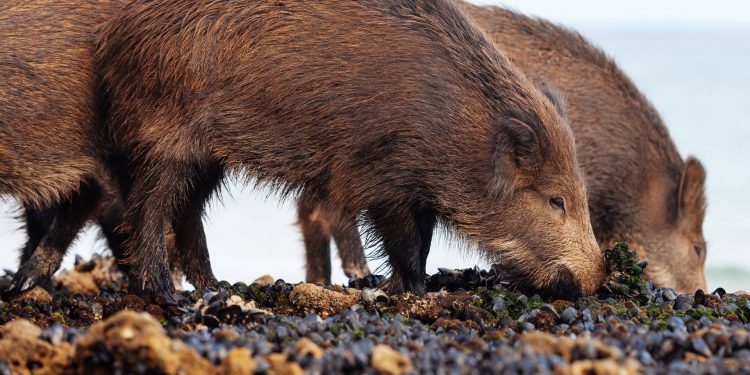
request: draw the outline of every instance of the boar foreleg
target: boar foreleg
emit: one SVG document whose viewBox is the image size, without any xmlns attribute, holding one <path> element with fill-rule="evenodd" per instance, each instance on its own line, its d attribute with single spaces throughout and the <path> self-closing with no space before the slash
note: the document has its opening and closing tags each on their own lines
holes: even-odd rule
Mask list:
<svg viewBox="0 0 750 375">
<path fill-rule="evenodd" d="M 377 208 L 368 210 L 375 234 L 381 239 L 382 252 L 388 257 L 388 263 L 392 270 L 392 274 L 385 287 L 389 293 L 411 292 L 417 295 L 423 295 L 425 291 L 426 261 L 430 248 L 436 217 L 430 209 L 416 206 L 405 212 L 394 209 Z"/>
</svg>

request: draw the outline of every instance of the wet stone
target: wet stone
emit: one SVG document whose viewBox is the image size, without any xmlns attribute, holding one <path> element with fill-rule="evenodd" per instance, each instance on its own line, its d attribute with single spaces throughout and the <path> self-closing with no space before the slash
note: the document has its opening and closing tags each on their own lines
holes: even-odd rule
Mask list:
<svg viewBox="0 0 750 375">
<path fill-rule="evenodd" d="M 693 308 L 693 302 L 691 297 L 687 295 L 680 295 L 676 297 L 673 307 L 676 310 L 685 311 Z"/>
<path fill-rule="evenodd" d="M 686 330 L 686 326 L 684 322 L 681 318 L 674 316 L 667 319 L 667 323 L 668 327 L 674 331 L 682 330 Z"/>
<path fill-rule="evenodd" d="M 709 347 L 703 339 L 698 337 L 699 338 L 693 338 L 691 341 L 692 349 L 697 353 L 708 357 L 712 355 L 711 349 Z"/>
<path fill-rule="evenodd" d="M 572 307 L 568 307 L 560 314 L 562 321 L 567 322 L 565 323 L 571 324 L 576 321 L 577 317 L 578 318 L 576 309 Z"/>
<path fill-rule="evenodd" d="M 677 295 L 674 290 L 670 288 L 667 288 L 663 290 L 662 294 L 662 298 L 666 301 L 674 301 L 677 297 Z"/>
</svg>

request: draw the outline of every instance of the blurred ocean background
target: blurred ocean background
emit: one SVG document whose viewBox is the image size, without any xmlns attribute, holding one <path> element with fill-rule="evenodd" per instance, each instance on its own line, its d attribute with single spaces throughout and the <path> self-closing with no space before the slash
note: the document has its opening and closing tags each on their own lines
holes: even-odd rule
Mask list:
<svg viewBox="0 0 750 375">
<path fill-rule="evenodd" d="M 710 2 L 667 0 L 656 2 L 644 0 L 620 0 L 603 2 L 598 0 L 517 0 L 513 1 L 475 1 L 479 4 L 504 5 L 527 14 L 541 16 L 577 30 L 612 56 L 653 103 L 664 119 L 681 153 L 696 155 L 708 170 L 707 193 L 709 204 L 704 230 L 708 242 L 707 275 L 710 288 L 723 287 L 729 291 L 750 289 L 750 3 L 742 0 L 722 0 Z M 297 227 L 293 201 L 281 202 L 269 192 L 254 190 L 231 183 L 230 188 L 212 201 L 205 221 L 213 268 L 218 278 L 233 281 L 251 281 L 264 273 L 293 282 L 304 280 L 303 244 Z M 10 202 L 0 203 L 0 268 L 16 270 L 18 250 L 25 239 L 14 216 L 15 206 Z M 445 236 L 437 236 L 428 261 L 428 272 L 435 272 L 438 267 L 469 267 L 481 263 L 476 254 L 469 254 L 458 244 L 450 243 Z M 64 267 L 72 265 L 74 254 L 85 256 L 107 249 L 104 243 L 97 240 L 98 229 L 90 228 L 81 234 L 65 260 Z M 346 282 L 334 254 L 334 282 Z M 379 262 L 371 262 L 371 269 L 377 268 Z"/>
</svg>

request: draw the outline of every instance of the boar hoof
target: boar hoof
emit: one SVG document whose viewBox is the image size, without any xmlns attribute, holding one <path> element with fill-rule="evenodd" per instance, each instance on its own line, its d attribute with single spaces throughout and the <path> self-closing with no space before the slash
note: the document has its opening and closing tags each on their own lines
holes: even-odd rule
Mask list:
<svg viewBox="0 0 750 375">
<path fill-rule="evenodd" d="M 159 293 L 154 296 L 154 301 L 157 305 L 164 306 L 176 306 L 185 301 L 184 297 L 176 293 Z"/>
<path fill-rule="evenodd" d="M 10 284 L 4 294 L 6 297 L 15 296 L 33 288 L 35 286 L 40 285 L 46 289 L 50 289 L 51 280 L 49 276 L 43 275 L 39 275 L 38 272 L 31 271 L 21 268 L 14 276 Z"/>
<path fill-rule="evenodd" d="M 28 277 L 23 276 L 19 274 L 16 274 L 10 284 L 5 295 L 12 296 L 18 295 L 36 285 L 35 279 Z"/>
<path fill-rule="evenodd" d="M 369 269 L 366 265 L 364 266 L 359 266 L 345 267 L 344 272 L 346 276 L 350 279 L 360 279 L 370 275 L 371 274 Z"/>
<path fill-rule="evenodd" d="M 382 288 L 385 292 L 389 295 L 399 294 L 409 292 L 417 296 L 425 296 L 425 287 L 424 282 L 419 282 L 405 283 L 403 279 L 393 274 L 387 281 L 383 283 Z"/>
<path fill-rule="evenodd" d="M 194 288 L 199 290 L 212 288 L 216 287 L 219 282 L 218 281 L 213 274 L 208 275 L 201 275 L 196 277 L 192 277 L 189 275 L 186 276 L 187 281 L 194 286 Z"/>
</svg>

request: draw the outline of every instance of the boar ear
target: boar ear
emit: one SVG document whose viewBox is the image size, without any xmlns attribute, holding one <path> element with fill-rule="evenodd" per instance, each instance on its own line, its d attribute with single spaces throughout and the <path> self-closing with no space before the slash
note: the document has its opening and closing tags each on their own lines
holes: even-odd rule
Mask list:
<svg viewBox="0 0 750 375">
<path fill-rule="evenodd" d="M 542 83 L 537 85 L 539 89 L 545 96 L 553 105 L 556 110 L 561 117 L 566 118 L 566 107 L 565 102 L 566 98 L 564 93 L 555 87 L 550 85 L 546 83 Z"/>
<path fill-rule="evenodd" d="M 693 157 L 689 157 L 686 162 L 683 170 L 677 196 L 678 218 L 687 216 L 701 221 L 704 215 L 706 203 L 705 202 L 704 189 L 706 173 L 704 168 L 700 162 Z"/>
<path fill-rule="evenodd" d="M 501 121 L 498 136 L 496 141 L 494 157 L 494 177 L 492 181 L 491 191 L 498 197 L 502 197 L 512 194 L 513 188 L 516 184 L 535 175 L 542 162 L 541 148 L 538 134 L 531 126 L 515 117 L 506 117 Z"/>
</svg>

